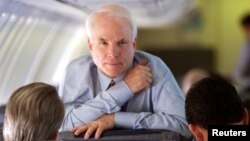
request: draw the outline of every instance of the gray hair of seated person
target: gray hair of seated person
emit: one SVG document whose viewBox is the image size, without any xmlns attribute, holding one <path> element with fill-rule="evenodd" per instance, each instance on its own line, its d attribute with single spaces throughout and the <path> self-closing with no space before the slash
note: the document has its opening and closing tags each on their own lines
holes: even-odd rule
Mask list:
<svg viewBox="0 0 250 141">
<path fill-rule="evenodd" d="M 64 117 L 64 106 L 58 95 L 57 91 L 55 87 L 51 85 L 39 82 L 35 82 L 30 84 L 23 86 L 14 91 L 10 98 L 6 107 L 4 122 L 3 129 L 3 134 L 5 141 L 38 141 L 51 140 L 57 134 Z"/>
<path fill-rule="evenodd" d="M 136 24 L 131 15 L 128 9 L 117 4 L 103 4 L 105 5 L 101 5 L 97 10 L 92 12 L 87 18 L 85 23 L 85 27 L 87 34 L 88 37 L 91 38 L 92 28 L 92 26 L 94 22 L 98 22 L 98 14 L 106 13 L 107 14 L 117 21 L 124 22 L 124 20 L 128 23 L 132 30 L 132 38 L 135 40 L 137 36 L 137 28 Z"/>
</svg>

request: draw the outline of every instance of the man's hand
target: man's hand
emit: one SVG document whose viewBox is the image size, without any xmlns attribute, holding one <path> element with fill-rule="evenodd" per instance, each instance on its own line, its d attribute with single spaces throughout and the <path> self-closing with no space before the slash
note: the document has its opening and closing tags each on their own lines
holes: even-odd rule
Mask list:
<svg viewBox="0 0 250 141">
<path fill-rule="evenodd" d="M 141 90 L 149 87 L 152 81 L 152 74 L 151 69 L 148 64 L 148 61 L 146 60 L 144 60 L 137 65 L 135 67 L 130 70 L 124 79 L 125 83 L 127 84 L 134 94 L 135 94 Z"/>
<path fill-rule="evenodd" d="M 108 115 L 104 115 L 97 119 L 97 120 L 89 122 L 88 124 L 73 128 L 72 131 L 75 135 L 80 135 L 80 134 L 85 132 L 84 140 L 85 139 L 89 139 L 91 135 L 95 132 L 95 139 L 99 139 L 102 133 L 107 130 L 112 129 L 114 128 L 115 124 L 114 118 L 114 114 L 110 114 Z"/>
</svg>

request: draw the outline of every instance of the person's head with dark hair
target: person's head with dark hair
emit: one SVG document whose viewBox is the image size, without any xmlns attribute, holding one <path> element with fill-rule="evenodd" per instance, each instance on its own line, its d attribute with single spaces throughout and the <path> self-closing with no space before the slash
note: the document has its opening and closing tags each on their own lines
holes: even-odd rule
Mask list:
<svg viewBox="0 0 250 141">
<path fill-rule="evenodd" d="M 250 97 L 249 97 L 242 99 L 244 107 L 247 109 L 248 113 L 249 116 L 250 114 Z M 250 115 L 249 117 L 249 122 L 250 122 Z M 249 125 L 250 123 L 248 123 Z"/>
<path fill-rule="evenodd" d="M 242 27 L 244 32 L 245 32 L 247 39 L 249 39 L 250 41 L 250 13 L 248 13 L 244 15 L 241 19 L 241 27 Z"/>
<path fill-rule="evenodd" d="M 55 140 L 59 131 L 58 130 L 62 122 L 64 115 L 64 106 L 58 95 L 57 91 L 55 87 L 51 85 L 39 82 L 36 82 L 23 86 L 14 91 L 10 98 L 6 107 L 5 114 L 3 130 L 4 141 L 34 141 Z"/>
<path fill-rule="evenodd" d="M 250 13 L 248 13 L 244 15 L 241 20 L 241 25 L 244 26 L 250 26 Z"/>
<path fill-rule="evenodd" d="M 208 135 L 207 130 L 209 125 L 214 125 L 237 124 L 248 124 L 248 115 L 247 111 L 244 107 L 240 98 L 234 86 L 230 83 L 222 78 L 208 77 L 201 80 L 193 84 L 187 93 L 185 104 L 185 112 L 188 124 L 190 130 L 198 141 L 203 140 L 207 141 Z"/>
</svg>

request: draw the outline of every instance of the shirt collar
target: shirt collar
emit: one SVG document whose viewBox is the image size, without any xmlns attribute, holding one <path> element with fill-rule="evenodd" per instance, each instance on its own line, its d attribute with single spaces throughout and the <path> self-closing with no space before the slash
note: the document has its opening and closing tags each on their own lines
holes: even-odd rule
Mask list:
<svg viewBox="0 0 250 141">
<path fill-rule="evenodd" d="M 104 74 L 102 73 L 100 69 L 96 69 L 99 71 L 97 71 L 98 77 L 100 84 L 102 90 L 105 91 L 108 87 L 111 81 L 112 80 L 116 81 L 114 82 L 116 83 L 121 82 L 119 81 L 123 80 L 124 77 L 127 72 L 126 72 L 119 76 L 115 78 L 110 78 Z"/>
</svg>

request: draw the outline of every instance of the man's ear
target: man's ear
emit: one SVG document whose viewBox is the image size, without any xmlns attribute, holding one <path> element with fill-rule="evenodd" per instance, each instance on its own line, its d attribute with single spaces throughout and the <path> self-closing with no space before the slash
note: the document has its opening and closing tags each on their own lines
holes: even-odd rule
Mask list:
<svg viewBox="0 0 250 141">
<path fill-rule="evenodd" d="M 248 125 L 249 121 L 250 123 L 249 118 L 249 114 L 247 109 L 245 107 L 244 109 L 243 121 L 243 125 Z"/>
<path fill-rule="evenodd" d="M 92 43 L 89 37 L 87 39 L 88 45 L 90 52 L 92 49 Z"/>
<path fill-rule="evenodd" d="M 193 124 L 189 124 L 188 127 L 189 125 L 189 129 L 196 139 L 198 141 L 203 141 L 204 137 L 203 136 L 205 135 L 203 135 L 201 127 L 198 126 Z"/>
<path fill-rule="evenodd" d="M 133 44 L 134 49 L 136 49 L 137 43 L 137 38 L 135 38 Z"/>
<path fill-rule="evenodd" d="M 51 140 L 56 140 L 58 135 L 58 132 L 57 132 L 53 134 L 51 138 Z"/>
</svg>

